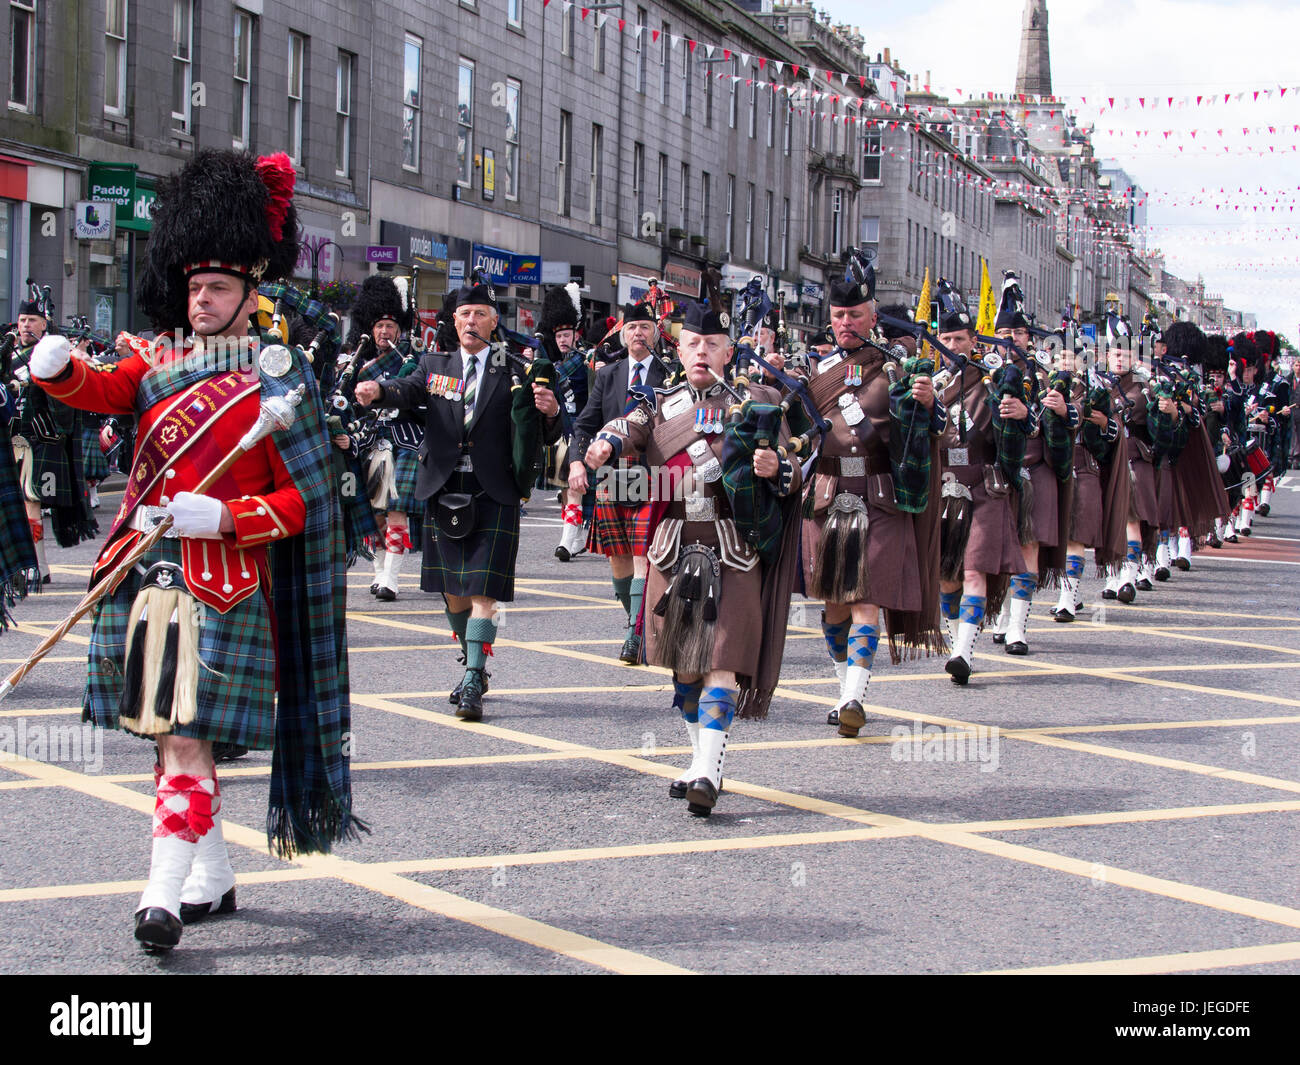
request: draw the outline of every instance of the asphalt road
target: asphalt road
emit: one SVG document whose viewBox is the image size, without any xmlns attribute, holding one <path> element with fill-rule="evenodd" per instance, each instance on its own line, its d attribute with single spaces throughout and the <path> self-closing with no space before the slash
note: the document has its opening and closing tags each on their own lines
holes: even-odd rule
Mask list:
<svg viewBox="0 0 1300 1065">
<path fill-rule="evenodd" d="M 1033 605 L 1029 657 L 1011 658 L 981 635 L 970 687 L 955 688 L 935 658 L 891 666 L 882 652 L 869 693 L 869 723 L 858 741 L 842 740 L 824 722 L 834 689 L 815 604 L 794 603 L 781 687 L 767 721 L 737 725 L 728 754 L 726 790 L 712 819 L 695 819 L 665 793 L 687 743 L 663 672 L 616 662 L 623 631 L 603 558 L 553 559 L 560 518 L 553 498 L 535 497 L 525 518 L 517 601 L 506 609 L 483 723 L 454 718 L 445 696 L 459 674 L 440 599 L 418 592 L 418 565 L 409 562 L 397 603 L 379 604 L 368 594 L 369 568 L 352 570 L 350 601 L 355 806 L 373 832 L 329 858 L 286 863 L 268 856 L 263 833 L 270 753 L 257 752 L 222 768 L 222 784 L 240 911 L 187 929 L 180 947 L 163 961 L 142 955 L 131 937 L 131 916 L 148 867 L 152 787 L 150 746 L 122 733 L 98 734 L 85 750 L 0 761 L 0 969 L 9 973 L 979 972 L 1032 969 L 1061 972 L 1300 972 L 1295 848 L 1300 819 L 1300 606 L 1300 478 L 1292 475 L 1249 542 L 1195 554 L 1194 567 L 1128 606 L 1099 602 L 1100 581 L 1086 576 L 1087 611 L 1071 626 L 1052 622 L 1053 593 Z M 84 676 L 85 623 L 0 706 L 0 748 L 77 723 Z M 94 547 L 52 551 L 56 582 L 14 609 L 18 624 L 0 639 L 5 667 L 19 663 L 83 590 Z M 104 522 L 118 497 L 105 493 Z"/>
</svg>

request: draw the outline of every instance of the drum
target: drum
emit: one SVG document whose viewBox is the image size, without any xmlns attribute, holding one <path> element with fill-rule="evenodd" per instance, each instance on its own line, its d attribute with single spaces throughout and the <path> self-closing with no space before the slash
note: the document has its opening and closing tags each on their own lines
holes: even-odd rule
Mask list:
<svg viewBox="0 0 1300 1065">
<path fill-rule="evenodd" d="M 1257 441 L 1252 439 L 1245 450 L 1244 459 L 1246 466 L 1257 479 L 1265 477 L 1270 469 L 1270 463 L 1266 453 Z"/>
</svg>

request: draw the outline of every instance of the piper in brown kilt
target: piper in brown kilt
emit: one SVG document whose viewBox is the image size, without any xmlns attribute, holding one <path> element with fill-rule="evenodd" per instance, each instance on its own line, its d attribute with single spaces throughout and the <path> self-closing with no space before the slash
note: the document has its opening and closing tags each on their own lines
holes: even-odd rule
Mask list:
<svg viewBox="0 0 1300 1065">
<path fill-rule="evenodd" d="M 1071 500 L 1066 565 L 1057 606 L 1051 611 L 1056 622 L 1071 623 L 1083 605 L 1079 592 L 1086 549 L 1093 548 L 1097 572 L 1102 575 L 1124 561 L 1130 486 L 1126 446 L 1117 418 L 1112 416 L 1111 394 L 1104 380 L 1079 356 L 1078 333 L 1065 334 L 1062 365 L 1074 374 L 1071 403 L 1079 412 L 1080 429 L 1075 438 L 1073 450 L 1074 485 Z"/>
<path fill-rule="evenodd" d="M 455 352 L 425 354 L 413 375 L 384 381 L 365 381 L 356 386 L 356 400 L 365 407 L 379 400 L 383 406 L 409 409 L 428 404 L 416 495 L 426 506 L 421 589 L 443 594 L 449 624 L 462 645 L 468 668 L 449 698 L 460 718 L 481 720 L 482 699 L 487 690 L 486 659 L 498 631 L 497 602 L 512 602 L 519 537 L 519 503 L 534 479 L 544 441 L 552 442 L 560 436 L 559 403 L 548 386 L 551 364 L 542 358 L 531 365 L 527 379 L 509 383 L 511 362 L 502 346 L 487 343 L 499 320 L 491 284 L 477 278 L 459 290 L 454 317 L 461 347 Z"/>
<path fill-rule="evenodd" d="M 608 558 L 616 597 L 627 612 L 627 629 L 619 658 L 630 665 L 641 662 L 641 643 L 635 628 L 645 594 L 647 571 L 646 552 L 650 509 L 644 463 L 638 455 L 624 453 L 616 469 L 606 470 L 599 482 L 587 548 Z M 659 329 L 649 301 L 626 306 L 620 336 L 628 356 L 597 371 L 591 393 L 575 424 L 569 473 L 570 492 L 586 491 L 587 467 L 580 459 L 601 427 L 627 414 L 645 392 L 665 385 L 668 370 L 653 351 Z"/>
<path fill-rule="evenodd" d="M 831 327 L 837 346 L 814 366 L 808 390 L 820 414 L 830 422 L 806 494 L 802 535 L 804 579 L 807 596 L 823 599 L 822 629 L 840 684 L 838 703 L 827 718 L 844 737 L 856 737 L 867 721 L 863 706 L 886 611 L 892 661 L 901 660 L 900 646 L 912 650 L 942 646 L 938 627 L 938 521 L 937 455 L 930 454 L 943 431 L 946 412 L 935 400 L 931 377 L 923 372 L 910 377 L 910 403 L 891 402 L 891 376 L 897 376 L 897 364 L 913 353 L 911 337 L 896 340 L 899 359 L 888 364 L 882 349 L 866 342 L 877 322 L 873 269 L 865 267 L 866 284 L 851 278 L 830 286 Z M 919 453 L 932 461 L 912 464 L 904 457 Z"/>
<path fill-rule="evenodd" d="M 669 787 L 670 797 L 687 799 L 690 814 L 708 816 L 716 804 L 727 737 L 734 716 L 764 717 L 779 674 L 797 553 L 799 466 L 785 454 L 790 437 L 776 389 L 752 385 L 742 403 L 728 411 L 728 402 L 739 394 L 724 382 L 733 352 L 725 313 L 691 303 L 686 308 L 679 350 L 686 382 L 659 394 L 657 406 L 645 399 L 626 415 L 607 424 L 587 450 L 586 464 L 596 470 L 625 451 L 641 451 L 650 463 L 654 518 L 650 548 L 645 623 L 649 663 L 673 670 L 675 705 L 686 722 L 694 753 L 690 767 Z"/>
<path fill-rule="evenodd" d="M 1194 323 L 1179 321 L 1163 333 L 1164 356 L 1168 359 L 1181 379 L 1176 399 L 1181 417 L 1186 418 L 1189 427 L 1186 442 L 1175 465 L 1166 472 L 1175 485 L 1176 512 L 1173 517 L 1178 533 L 1178 544 L 1169 561 L 1178 569 L 1190 571 L 1193 545 L 1202 545 L 1213 532 L 1216 518 L 1230 508 L 1206 424 L 1207 414 L 1197 379 L 1190 368 L 1202 366 L 1208 351 L 1207 338 Z"/>
<path fill-rule="evenodd" d="M 1136 363 L 1134 350 L 1137 346 L 1127 320 L 1111 312 L 1107 318 L 1106 340 L 1111 368 L 1116 375 L 1114 392 L 1123 413 L 1132 484 L 1126 546 L 1126 559 L 1122 568 L 1108 580 L 1103 590 L 1103 598 L 1131 604 L 1135 599 L 1137 590 L 1152 590 L 1153 584 L 1144 571 L 1154 556 L 1160 523 L 1156 471 L 1152 463 L 1152 447 L 1148 421 L 1148 393 L 1149 375 Z"/>
<path fill-rule="evenodd" d="M 1040 398 L 1035 411 L 1039 428 L 1028 438 L 1021 473 L 1021 487 L 1017 495 L 1019 537 L 1026 570 L 1011 577 L 1009 597 L 1005 600 L 994 629 L 993 642 L 1005 644 L 1007 654 L 1024 655 L 1028 653 L 1026 627 L 1034 593 L 1041 586 L 1060 581 L 1065 571 L 1073 466 L 1071 433 L 1077 425 L 1078 413 L 1068 405 L 1062 378 L 1044 373 L 1033 361 L 1028 368 L 1038 378 L 1034 390 Z M 1004 270 L 1004 283 L 994 332 L 998 337 L 1011 339 L 1021 352 L 1032 353 L 1035 347 L 1017 275 Z"/>
<path fill-rule="evenodd" d="M 1013 487 L 1004 450 L 1008 433 L 1026 431 L 1032 415 L 1024 401 L 1012 395 L 996 396 L 976 353 L 974 327 L 965 306 L 949 282 L 940 279 L 940 342 L 957 355 L 970 360 L 944 391 L 942 399 L 948 411 L 948 423 L 942 442 L 943 469 L 943 542 L 941 560 L 941 610 L 948 625 L 953 653 L 945 667 L 954 683 L 965 686 L 970 676 L 974 640 L 988 610 L 997 613 L 1011 576 L 1026 569 L 1017 534 L 1011 496 Z"/>
</svg>

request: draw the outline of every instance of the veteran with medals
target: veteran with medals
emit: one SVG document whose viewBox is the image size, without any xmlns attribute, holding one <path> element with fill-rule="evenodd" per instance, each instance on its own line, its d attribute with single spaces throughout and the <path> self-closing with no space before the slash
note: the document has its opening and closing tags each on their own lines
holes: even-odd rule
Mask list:
<svg viewBox="0 0 1300 1065">
<path fill-rule="evenodd" d="M 486 661 L 498 632 L 497 603 L 513 601 L 520 522 L 520 500 L 527 497 L 540 463 L 544 444 L 558 439 L 561 430 L 559 402 L 549 386 L 552 364 L 543 358 L 532 363 L 524 379 L 511 372 L 518 360 L 489 339 L 499 320 L 492 285 L 476 275 L 458 291 L 454 314 L 459 351 L 424 355 L 414 374 L 384 381 L 363 381 L 354 390 L 358 403 L 408 410 L 423 406 L 427 409 L 416 496 L 426 504 L 421 589 L 444 596 L 447 619 L 462 648 L 467 670 L 449 698 L 463 720 L 480 720 L 488 686 Z"/>
</svg>

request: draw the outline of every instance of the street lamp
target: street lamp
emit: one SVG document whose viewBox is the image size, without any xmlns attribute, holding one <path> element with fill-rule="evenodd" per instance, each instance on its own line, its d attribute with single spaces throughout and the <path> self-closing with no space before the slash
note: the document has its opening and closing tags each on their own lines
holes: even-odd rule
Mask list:
<svg viewBox="0 0 1300 1065">
<path fill-rule="evenodd" d="M 310 249 L 312 264 L 312 272 L 310 292 L 310 297 L 315 300 L 319 294 L 318 275 L 318 263 L 321 250 L 328 246 L 333 246 L 337 251 L 341 261 L 343 257 L 343 249 L 335 241 L 327 240 Z"/>
</svg>

